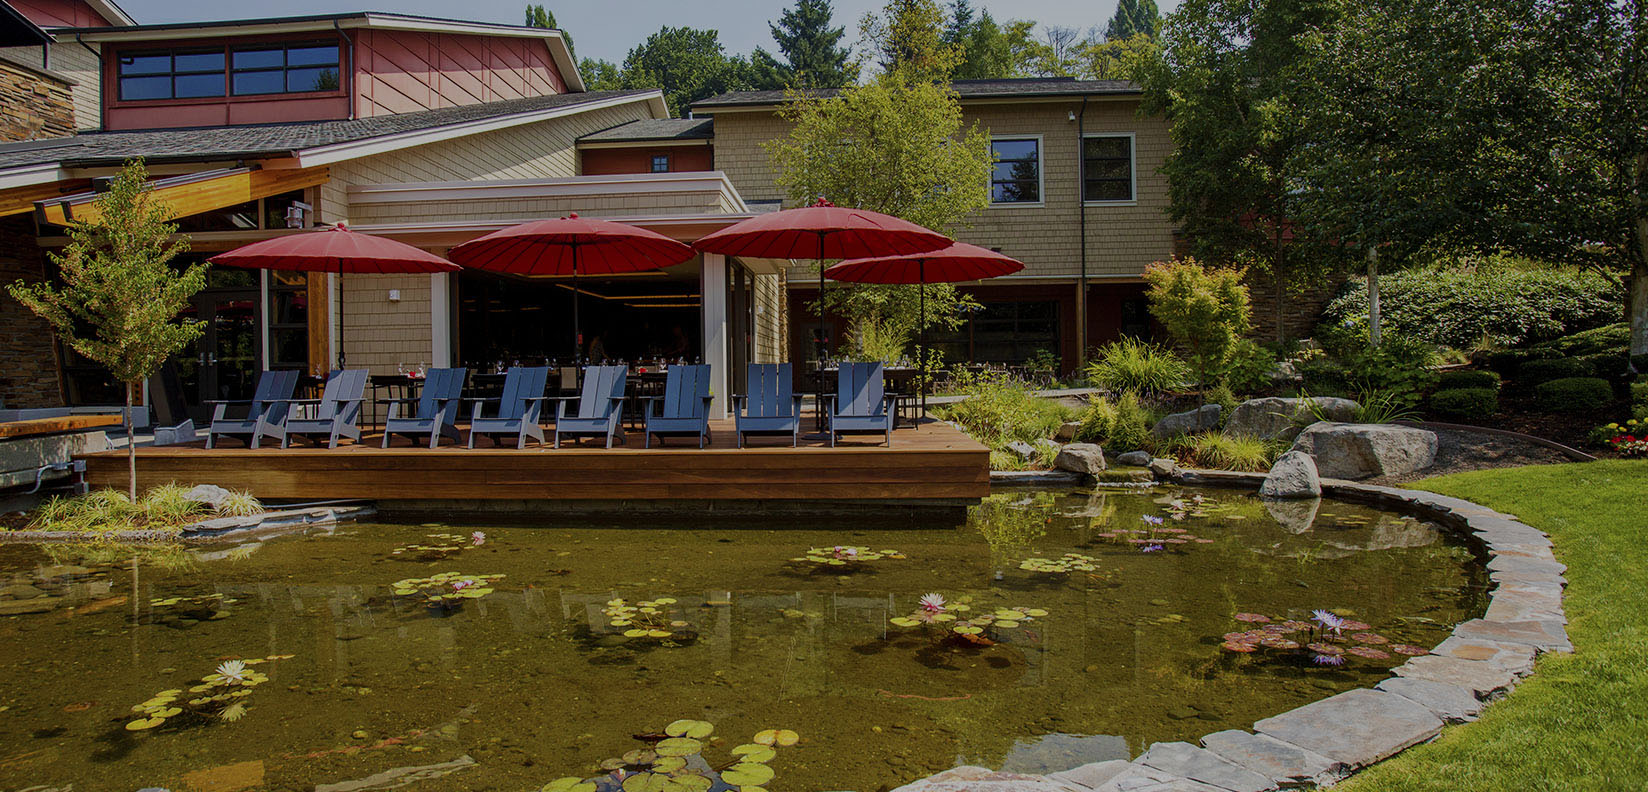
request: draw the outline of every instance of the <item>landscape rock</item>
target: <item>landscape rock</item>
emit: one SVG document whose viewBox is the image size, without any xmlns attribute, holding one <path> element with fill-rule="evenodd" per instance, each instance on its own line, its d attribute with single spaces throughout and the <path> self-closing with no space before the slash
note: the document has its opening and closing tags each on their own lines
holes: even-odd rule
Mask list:
<svg viewBox="0 0 1648 792">
<path fill-rule="evenodd" d="M 1484 618 L 1491 621 L 1555 620 L 1567 623 L 1563 610 L 1561 595 L 1539 587 L 1522 587 L 1515 584 L 1508 584 L 1495 589 Z"/>
<path fill-rule="evenodd" d="M 1152 458 L 1149 453 L 1141 450 L 1133 450 L 1121 454 L 1116 458 L 1119 464 L 1138 467 L 1144 467 L 1148 466 Z"/>
<path fill-rule="evenodd" d="M 1325 478 L 1350 479 L 1404 475 L 1426 469 L 1434 463 L 1439 443 L 1434 432 L 1391 424 L 1356 424 L 1320 422 L 1307 427 L 1296 439 L 1292 449 L 1314 455 L 1319 475 Z"/>
<path fill-rule="evenodd" d="M 1573 652 L 1573 647 L 1561 623 L 1549 620 L 1534 620 L 1511 622 L 1502 622 L 1477 619 L 1462 623 L 1453 629 L 1453 636 L 1465 639 L 1475 639 L 1528 645 L 1542 651 Z"/>
<path fill-rule="evenodd" d="M 1147 464 L 1148 469 L 1160 480 L 1170 479 L 1176 475 L 1179 469 L 1177 462 L 1169 458 L 1154 458 Z"/>
<path fill-rule="evenodd" d="M 1158 438 L 1169 438 L 1180 435 L 1218 429 L 1222 406 L 1217 404 L 1208 404 L 1196 409 L 1165 416 L 1154 425 L 1152 432 Z"/>
<path fill-rule="evenodd" d="M 1298 451 L 1288 451 L 1279 457 L 1268 473 L 1258 493 L 1263 497 L 1287 499 L 1310 498 L 1320 498 L 1322 490 L 1315 460 L 1309 455 Z"/>
<path fill-rule="evenodd" d="M 1233 792 L 1265 792 L 1277 786 L 1270 778 L 1230 762 L 1209 751 L 1184 742 L 1154 743 L 1135 762 L 1139 764 Z"/>
<path fill-rule="evenodd" d="M 1074 443 L 1062 447 L 1053 461 L 1056 469 L 1092 475 L 1102 473 L 1106 468 L 1106 462 L 1102 448 L 1096 444 Z"/>
<path fill-rule="evenodd" d="M 225 499 L 229 498 L 233 494 L 228 490 L 219 486 L 207 484 L 197 485 L 186 492 L 183 496 L 186 500 L 202 503 L 214 510 L 218 509 Z"/>
<path fill-rule="evenodd" d="M 1479 699 L 1490 700 L 1512 687 L 1516 681 L 1511 674 L 1486 662 L 1432 654 L 1414 657 L 1392 671 L 1399 676 L 1417 679 L 1425 679 L 1455 686 L 1469 690 Z"/>
<path fill-rule="evenodd" d="M 1485 662 L 1494 667 L 1518 677 L 1527 676 L 1533 672 L 1536 650 L 1530 645 L 1462 638 L 1457 636 L 1451 636 L 1432 650 L 1432 654 L 1448 657 Z"/>
<path fill-rule="evenodd" d="M 1228 434 L 1239 434 L 1268 439 L 1277 438 L 1291 440 L 1299 434 L 1303 427 L 1316 421 L 1308 402 L 1314 401 L 1322 414 L 1332 421 L 1351 421 L 1360 407 L 1354 400 L 1332 397 L 1291 398 L 1267 397 L 1247 400 L 1233 409 L 1224 430 Z"/>
<path fill-rule="evenodd" d="M 0 616 L 9 616 L 50 612 L 62 602 L 62 597 L 36 597 L 38 598 L 4 601 L 0 601 Z"/>
<path fill-rule="evenodd" d="M 1293 534 L 1300 534 L 1310 530 L 1313 526 L 1321 505 L 1321 499 L 1299 499 L 1285 500 L 1273 498 L 1266 498 L 1261 501 L 1269 515 L 1285 530 Z"/>
<path fill-rule="evenodd" d="M 1034 446 L 1023 441 L 1014 441 L 1006 445 L 1006 450 L 1027 461 L 1034 459 L 1038 453 Z"/>
<path fill-rule="evenodd" d="M 1083 424 L 1079 422 L 1064 422 L 1056 431 L 1054 436 L 1057 441 L 1066 442 L 1073 440 Z"/>
<path fill-rule="evenodd" d="M 1469 690 L 1459 686 L 1427 679 L 1395 677 L 1383 680 L 1375 689 L 1403 696 L 1423 706 L 1447 723 L 1455 724 L 1476 720 L 1485 704 Z"/>
<path fill-rule="evenodd" d="M 1224 759 L 1271 779 L 1284 786 L 1330 785 L 1348 775 L 1351 770 L 1349 766 L 1300 747 L 1265 735 L 1254 734 L 1239 730 L 1227 730 L 1204 736 L 1201 741 L 1206 749 Z"/>
<path fill-rule="evenodd" d="M 1134 762 L 1109 781 L 1096 788 L 1096 792 L 1229 792 L 1220 788 L 1140 764 Z"/>
<path fill-rule="evenodd" d="M 1257 722 L 1254 726 L 1255 731 L 1298 746 L 1355 768 L 1372 764 L 1437 735 L 1444 724 L 1431 711 L 1410 700 L 1392 693 L 1357 688 Z"/>
<path fill-rule="evenodd" d="M 976 766 L 960 766 L 897 788 L 893 792 L 1085 792 L 1085 788 L 1068 782 L 1040 775 L 999 772 Z"/>
<path fill-rule="evenodd" d="M 1094 789 L 1104 784 L 1126 769 L 1130 765 L 1127 759 L 1114 759 L 1105 761 L 1089 763 L 1072 769 L 1049 774 L 1050 778 L 1089 789 Z"/>
</svg>

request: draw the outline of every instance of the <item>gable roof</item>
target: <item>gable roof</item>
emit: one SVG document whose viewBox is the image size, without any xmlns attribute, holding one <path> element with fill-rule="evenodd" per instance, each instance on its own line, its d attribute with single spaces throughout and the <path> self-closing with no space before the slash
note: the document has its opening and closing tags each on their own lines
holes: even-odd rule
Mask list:
<svg viewBox="0 0 1648 792">
<path fill-rule="evenodd" d="M 0 188 L 20 185 L 5 182 L 4 176 L 39 171 L 43 177 L 21 183 L 56 180 L 56 168 L 112 166 L 139 155 L 149 162 L 201 162 L 293 158 L 301 168 L 545 119 L 564 114 L 645 100 L 661 115 L 662 95 L 657 89 L 560 94 L 348 120 L 329 120 L 258 125 L 93 132 L 68 137 L 22 143 L 0 144 Z"/>
<path fill-rule="evenodd" d="M 578 143 L 616 143 L 708 140 L 713 138 L 713 118 L 695 118 L 683 119 L 665 118 L 633 121 L 578 138 Z"/>
<path fill-rule="evenodd" d="M 950 83 L 961 101 L 993 99 L 1077 97 L 1099 95 L 1132 95 L 1142 92 L 1136 83 L 1122 80 L 1078 80 L 1067 77 L 1049 78 L 996 79 L 986 80 L 955 80 Z M 783 104 L 792 93 L 782 90 L 728 92 L 693 103 L 692 110 L 723 108 L 754 107 Z M 809 98 L 829 98 L 839 93 L 838 89 L 820 89 L 798 92 Z"/>
<path fill-rule="evenodd" d="M 7 2 L 0 0 L 0 47 L 38 46 L 52 41 L 52 36 Z"/>
</svg>

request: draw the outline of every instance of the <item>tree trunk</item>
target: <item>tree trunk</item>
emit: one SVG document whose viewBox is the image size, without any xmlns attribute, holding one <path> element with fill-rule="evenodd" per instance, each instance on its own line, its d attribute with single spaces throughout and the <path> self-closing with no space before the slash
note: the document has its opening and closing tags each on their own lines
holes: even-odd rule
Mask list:
<svg viewBox="0 0 1648 792">
<path fill-rule="evenodd" d="M 1378 251 L 1376 247 L 1370 247 L 1367 253 L 1367 284 L 1369 303 L 1369 342 L 1371 347 L 1377 347 L 1381 344 L 1382 334 L 1380 296 L 1378 282 Z"/>
<path fill-rule="evenodd" d="M 135 429 L 132 419 L 132 411 L 134 400 L 134 383 L 126 382 L 125 387 L 124 421 L 126 430 L 128 451 L 129 496 L 134 504 L 137 500 L 137 482 L 135 440 Z"/>
<path fill-rule="evenodd" d="M 1639 217 L 1635 223 L 1638 251 L 1633 261 L 1629 296 L 1630 330 L 1629 351 L 1631 355 L 1648 355 L 1648 217 Z"/>
<path fill-rule="evenodd" d="M 1274 302 L 1275 324 L 1275 340 L 1279 345 L 1285 343 L 1286 337 L 1284 314 L 1285 310 L 1285 279 L 1286 271 L 1285 252 L 1281 226 L 1279 221 L 1273 225 L 1273 275 L 1275 279 Z"/>
</svg>

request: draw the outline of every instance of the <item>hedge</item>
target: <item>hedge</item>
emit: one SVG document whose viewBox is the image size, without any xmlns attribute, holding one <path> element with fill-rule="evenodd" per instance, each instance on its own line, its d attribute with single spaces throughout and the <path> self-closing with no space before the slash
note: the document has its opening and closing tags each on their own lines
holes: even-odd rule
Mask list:
<svg viewBox="0 0 1648 792">
<path fill-rule="evenodd" d="M 1585 361 L 1573 358 L 1558 358 L 1526 361 L 1518 367 L 1517 378 L 1520 385 L 1524 386 L 1535 385 L 1549 381 L 1567 378 L 1585 378 L 1594 376 L 1596 372 L 1595 367 Z"/>
<path fill-rule="evenodd" d="M 1438 390 L 1473 389 L 1486 389 L 1497 391 L 1501 384 L 1501 376 L 1495 372 L 1487 370 L 1448 370 L 1440 373 L 1438 380 Z"/>
<path fill-rule="evenodd" d="M 1497 389 L 1482 387 L 1442 389 L 1431 395 L 1429 402 L 1430 412 L 1440 416 L 1476 420 L 1484 419 L 1493 416 L 1498 410 Z"/>
<path fill-rule="evenodd" d="M 1630 392 L 1632 407 L 1632 416 L 1641 420 L 1648 420 L 1648 379 L 1631 384 Z"/>
<path fill-rule="evenodd" d="M 1600 408 L 1613 401 L 1613 389 L 1607 380 L 1591 377 L 1570 377 L 1542 382 L 1535 389 L 1536 403 L 1542 408 L 1552 412 L 1585 412 Z"/>
</svg>

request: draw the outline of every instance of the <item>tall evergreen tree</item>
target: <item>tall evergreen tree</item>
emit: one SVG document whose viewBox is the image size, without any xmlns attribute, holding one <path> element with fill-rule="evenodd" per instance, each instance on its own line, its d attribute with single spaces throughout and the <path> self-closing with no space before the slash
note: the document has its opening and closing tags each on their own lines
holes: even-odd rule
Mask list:
<svg viewBox="0 0 1648 792">
<path fill-rule="evenodd" d="M 1033 22 L 1012 19 L 1004 25 L 997 22 L 987 9 L 976 14 L 970 0 L 954 0 L 950 6 L 950 15 L 941 39 L 943 43 L 958 53 L 958 63 L 952 75 L 954 79 L 997 79 L 1025 76 L 1036 51 L 1036 43 L 1032 37 Z"/>
<path fill-rule="evenodd" d="M 1119 0 L 1117 9 L 1107 25 L 1104 37 L 1108 40 L 1125 40 L 1137 35 L 1155 36 L 1160 22 L 1160 14 L 1155 0 Z"/>
<path fill-rule="evenodd" d="M 830 0 L 797 0 L 795 7 L 784 11 L 777 23 L 769 23 L 770 32 L 783 58 L 783 62 L 758 46 L 751 57 L 752 83 L 760 89 L 800 88 L 841 88 L 857 80 L 858 66 L 851 61 L 851 49 L 839 45 L 845 32 L 843 27 L 832 27 L 833 11 Z"/>
<path fill-rule="evenodd" d="M 902 71 L 915 78 L 942 81 L 950 79 L 962 57 L 962 48 L 945 42 L 946 14 L 935 0 L 888 0 L 881 13 L 867 13 L 860 19 L 861 36 L 883 73 Z"/>
<path fill-rule="evenodd" d="M 622 66 L 623 88 L 660 88 L 673 115 L 683 116 L 693 102 L 728 91 L 745 90 L 751 88 L 749 63 L 741 57 L 727 56 L 715 30 L 665 26 L 629 52 Z"/>
<path fill-rule="evenodd" d="M 525 26 L 559 30 L 554 14 L 542 5 L 536 5 L 528 4 L 525 10 Z M 563 29 L 562 36 L 568 47 L 569 53 L 575 58 L 573 37 Z"/>
</svg>

